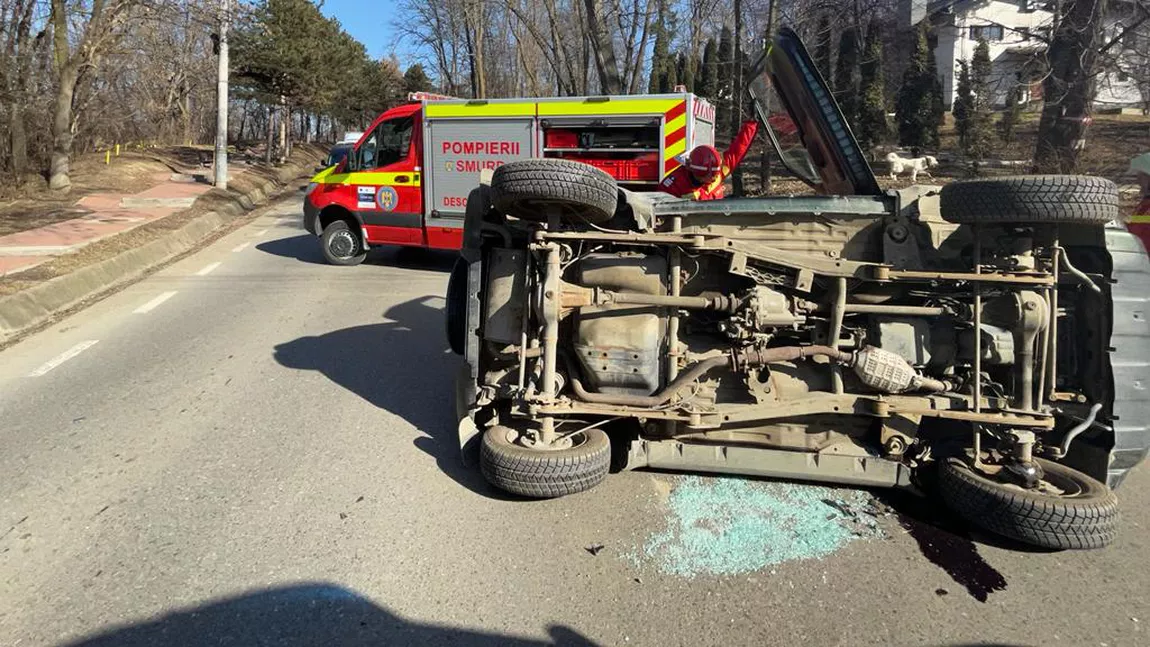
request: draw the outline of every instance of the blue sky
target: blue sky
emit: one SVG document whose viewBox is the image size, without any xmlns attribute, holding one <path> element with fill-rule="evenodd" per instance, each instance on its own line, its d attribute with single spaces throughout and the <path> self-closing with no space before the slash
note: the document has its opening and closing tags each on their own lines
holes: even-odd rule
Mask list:
<svg viewBox="0 0 1150 647">
<path fill-rule="evenodd" d="M 324 0 L 321 10 L 325 15 L 337 17 L 344 30 L 364 44 L 372 57 L 378 58 L 395 53 L 405 66 L 412 62 L 412 53 L 409 46 L 399 41 L 392 24 L 398 4 L 397 0 Z"/>
</svg>

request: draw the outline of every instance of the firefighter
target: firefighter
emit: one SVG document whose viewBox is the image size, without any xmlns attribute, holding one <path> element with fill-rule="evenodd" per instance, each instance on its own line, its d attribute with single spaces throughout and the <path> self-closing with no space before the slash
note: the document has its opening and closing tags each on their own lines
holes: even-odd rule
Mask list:
<svg viewBox="0 0 1150 647">
<path fill-rule="evenodd" d="M 754 120 L 746 120 L 743 124 L 727 150 L 721 155 L 715 147 L 708 145 L 699 145 L 691 151 L 685 163 L 676 169 L 659 184 L 661 190 L 672 195 L 700 200 L 720 199 L 724 197 L 724 180 L 743 159 L 750 148 L 758 129 L 758 122 Z"/>
<path fill-rule="evenodd" d="M 1144 153 L 1131 160 L 1130 169 L 1136 176 L 1141 191 L 1140 200 L 1128 222 L 1128 229 L 1140 238 L 1145 246 L 1150 250 L 1150 153 Z"/>
</svg>

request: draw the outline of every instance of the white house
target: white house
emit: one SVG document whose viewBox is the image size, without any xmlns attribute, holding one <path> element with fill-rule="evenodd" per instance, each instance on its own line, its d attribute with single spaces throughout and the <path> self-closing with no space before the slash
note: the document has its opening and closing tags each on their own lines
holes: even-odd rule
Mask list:
<svg viewBox="0 0 1150 647">
<path fill-rule="evenodd" d="M 938 71 L 942 81 L 944 105 L 950 109 L 956 96 L 960 61 L 970 61 L 980 38 L 988 42 L 992 64 L 990 83 L 994 95 L 992 105 L 1003 106 L 1013 85 L 1019 85 L 1021 101 L 1041 98 L 1040 74 L 1053 17 L 1043 0 L 904 0 L 904 14 L 913 26 L 923 19 L 931 20 Z M 1099 79 L 1096 103 L 1099 107 L 1139 105 L 1143 99 L 1134 81 L 1118 72 L 1105 75 Z M 1122 31 L 1122 20 L 1127 17 L 1130 0 L 1116 0 L 1106 20 L 1105 34 L 1109 38 Z"/>
</svg>

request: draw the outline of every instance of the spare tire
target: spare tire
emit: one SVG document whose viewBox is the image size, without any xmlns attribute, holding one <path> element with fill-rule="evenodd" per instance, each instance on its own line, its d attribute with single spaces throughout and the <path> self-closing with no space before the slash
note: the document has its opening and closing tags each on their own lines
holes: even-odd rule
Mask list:
<svg viewBox="0 0 1150 647">
<path fill-rule="evenodd" d="M 1103 225 L 1119 217 L 1119 196 L 1117 186 L 1111 181 L 1100 177 L 1067 175 L 1032 175 L 956 182 L 943 186 L 940 196 L 940 209 L 942 217 L 950 222 L 962 224 L 1029 224 L 1033 223 Z"/>
<path fill-rule="evenodd" d="M 617 183 L 609 174 L 595 167 L 574 161 L 550 159 L 534 159 L 510 162 L 494 170 L 491 183 L 491 200 L 496 209 L 508 215 L 524 220 L 546 222 L 549 210 L 557 208 L 565 222 L 580 222 L 601 223 L 611 219 L 615 212 L 618 199 Z"/>
</svg>

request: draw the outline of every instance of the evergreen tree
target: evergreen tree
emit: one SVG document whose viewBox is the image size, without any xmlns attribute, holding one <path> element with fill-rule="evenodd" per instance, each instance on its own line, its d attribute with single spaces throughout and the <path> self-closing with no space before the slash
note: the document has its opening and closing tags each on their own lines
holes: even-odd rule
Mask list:
<svg viewBox="0 0 1150 647">
<path fill-rule="evenodd" d="M 943 88 L 938 71 L 937 61 L 934 48 L 929 46 L 928 40 L 927 68 L 930 76 L 923 79 L 925 90 L 930 98 L 930 111 L 931 119 L 927 131 L 927 138 L 929 146 L 936 149 L 939 145 L 939 127 L 943 122 L 945 111 L 943 96 Z"/>
<path fill-rule="evenodd" d="M 993 99 L 990 81 L 992 66 L 989 54 L 989 45 L 985 39 L 979 39 L 970 67 L 970 84 L 973 97 L 972 108 L 969 121 L 970 127 L 967 136 L 967 154 L 975 160 L 980 160 L 988 151 L 992 134 L 991 111 Z"/>
<path fill-rule="evenodd" d="M 853 127 L 857 124 L 858 110 L 859 80 L 858 44 L 857 31 L 853 26 L 848 26 L 841 32 L 835 69 L 833 89 L 835 97 L 846 120 Z"/>
<path fill-rule="evenodd" d="M 695 85 L 694 81 L 690 55 L 685 51 L 680 51 L 677 57 L 676 64 L 676 82 L 671 84 L 673 89 L 674 85 L 680 84 L 685 86 L 688 92 L 693 92 Z"/>
<path fill-rule="evenodd" d="M 1022 111 L 1021 94 L 1021 82 L 1015 82 L 1011 87 L 1006 98 L 1006 105 L 999 126 L 999 135 L 1002 141 L 1008 143 L 1013 142 L 1016 128 L 1021 118 Z"/>
<path fill-rule="evenodd" d="M 974 109 L 974 101 L 969 70 L 969 66 L 965 60 L 959 60 L 959 68 L 958 83 L 952 113 L 960 146 L 964 152 L 968 150 L 968 142 L 971 129 L 971 120 Z"/>
<path fill-rule="evenodd" d="M 829 81 L 832 77 L 832 30 L 829 18 L 825 15 L 819 20 L 816 35 L 814 53 L 814 61 L 816 67 L 824 78 Z"/>
<path fill-rule="evenodd" d="M 416 63 L 408 67 L 404 74 L 404 84 L 406 92 L 430 92 L 433 88 L 432 83 L 421 64 Z"/>
<path fill-rule="evenodd" d="M 733 86 L 733 62 L 734 56 L 733 35 L 729 27 L 724 25 L 720 33 L 717 52 L 717 73 L 716 94 L 715 101 L 725 97 L 729 97 Z"/>
<path fill-rule="evenodd" d="M 927 147 L 936 145 L 938 140 L 937 132 L 938 122 L 937 102 L 940 95 L 940 86 L 935 68 L 931 64 L 932 57 L 928 43 L 926 21 L 923 21 L 918 29 L 911 58 L 902 78 L 896 99 L 896 114 L 900 144 L 907 146 Z"/>
<path fill-rule="evenodd" d="M 883 45 L 880 36 L 880 31 L 876 24 L 872 24 L 867 33 L 861 66 L 860 93 L 860 102 L 858 118 L 858 126 L 854 131 L 864 151 L 868 151 L 886 139 L 889 133 L 886 115 L 887 110 L 884 89 L 885 83 L 882 66 Z"/>
<path fill-rule="evenodd" d="M 701 69 L 700 94 L 713 102 L 717 100 L 719 77 L 718 45 L 713 37 L 707 39 L 704 49 Z"/>
<path fill-rule="evenodd" d="M 667 85 L 668 77 L 673 73 L 674 61 L 670 51 L 670 44 L 673 34 L 672 17 L 666 0 L 660 0 L 658 4 L 656 21 L 654 27 L 655 36 L 652 54 L 648 89 L 648 93 L 661 93 L 671 91 Z"/>
</svg>

